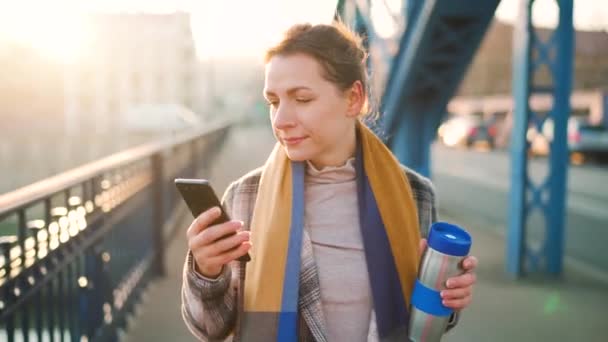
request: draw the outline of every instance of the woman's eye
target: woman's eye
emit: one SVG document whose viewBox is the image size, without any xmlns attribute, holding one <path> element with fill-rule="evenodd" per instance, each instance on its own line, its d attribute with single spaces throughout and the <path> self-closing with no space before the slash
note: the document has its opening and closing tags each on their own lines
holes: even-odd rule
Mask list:
<svg viewBox="0 0 608 342">
<path fill-rule="evenodd" d="M 278 101 L 266 101 L 267 105 L 270 107 L 276 107 L 278 105 Z"/>
<path fill-rule="evenodd" d="M 297 99 L 295 100 L 299 103 L 307 103 L 311 101 L 311 99 Z"/>
</svg>

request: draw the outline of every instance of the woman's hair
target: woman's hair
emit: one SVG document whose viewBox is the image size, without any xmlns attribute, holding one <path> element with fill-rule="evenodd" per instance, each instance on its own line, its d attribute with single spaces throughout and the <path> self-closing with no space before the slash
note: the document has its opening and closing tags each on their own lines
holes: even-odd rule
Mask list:
<svg viewBox="0 0 608 342">
<path fill-rule="evenodd" d="M 275 46 L 267 50 L 264 61 L 268 63 L 274 56 L 280 55 L 284 56 L 299 53 L 308 55 L 316 59 L 322 67 L 323 77 L 337 86 L 340 90 L 345 91 L 352 87 L 355 81 L 361 81 L 367 101 L 361 113 L 367 113 L 369 90 L 366 63 L 368 55 L 362 43 L 363 39 L 340 22 L 335 22 L 331 25 L 321 24 L 316 25 L 306 24 L 297 24 L 287 30 L 282 40 Z"/>
</svg>

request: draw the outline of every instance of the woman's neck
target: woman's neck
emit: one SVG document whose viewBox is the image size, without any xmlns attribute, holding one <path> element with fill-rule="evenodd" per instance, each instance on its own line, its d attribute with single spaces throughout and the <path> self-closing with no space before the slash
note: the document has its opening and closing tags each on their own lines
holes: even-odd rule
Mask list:
<svg viewBox="0 0 608 342">
<path fill-rule="evenodd" d="M 329 166 L 335 166 L 335 167 L 344 165 L 349 159 L 355 156 L 356 146 L 356 129 L 354 126 L 346 136 L 341 138 L 339 144 L 329 153 L 322 154 L 317 158 L 310 159 L 310 163 L 317 169 L 319 170 Z"/>
</svg>

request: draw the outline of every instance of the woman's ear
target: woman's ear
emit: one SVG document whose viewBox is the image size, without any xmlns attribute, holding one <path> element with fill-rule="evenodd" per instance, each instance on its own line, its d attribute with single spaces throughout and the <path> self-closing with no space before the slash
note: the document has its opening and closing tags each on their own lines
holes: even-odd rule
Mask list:
<svg viewBox="0 0 608 342">
<path fill-rule="evenodd" d="M 348 103 L 347 116 L 350 117 L 358 117 L 360 114 L 362 109 L 366 102 L 366 95 L 365 90 L 361 81 L 357 79 L 348 91 L 347 96 Z"/>
</svg>

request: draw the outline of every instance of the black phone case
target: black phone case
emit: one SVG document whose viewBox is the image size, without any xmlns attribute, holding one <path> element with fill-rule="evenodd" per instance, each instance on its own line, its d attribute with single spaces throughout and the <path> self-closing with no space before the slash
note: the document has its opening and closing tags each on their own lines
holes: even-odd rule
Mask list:
<svg viewBox="0 0 608 342">
<path fill-rule="evenodd" d="M 215 206 L 219 207 L 221 210 L 221 216 L 213 222 L 213 225 L 224 223 L 230 220 L 213 189 L 207 180 L 203 179 L 175 179 L 175 184 L 182 197 L 186 203 L 194 217 L 197 217 L 205 211 Z M 237 259 L 240 261 L 250 261 L 250 257 L 248 253 Z M 225 236 L 219 239 L 227 237 Z"/>
</svg>

